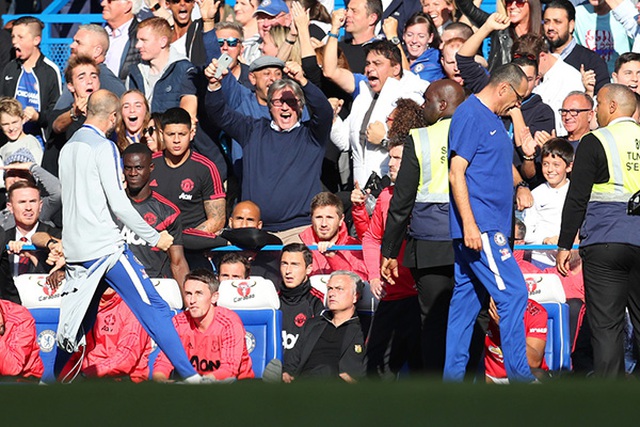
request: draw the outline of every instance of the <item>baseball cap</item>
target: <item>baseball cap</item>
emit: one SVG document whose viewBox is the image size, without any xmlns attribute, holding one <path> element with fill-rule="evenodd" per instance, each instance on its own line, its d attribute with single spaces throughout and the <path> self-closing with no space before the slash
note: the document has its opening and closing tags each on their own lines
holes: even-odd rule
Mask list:
<svg viewBox="0 0 640 427">
<path fill-rule="evenodd" d="M 285 65 L 284 61 L 276 57 L 270 56 L 260 56 L 251 63 L 249 67 L 249 72 L 253 72 L 264 68 L 275 67 L 283 69 Z"/>
<path fill-rule="evenodd" d="M 17 150 L 6 158 L 4 162 L 5 166 L 14 163 L 28 163 L 26 162 L 37 163 L 35 158 L 29 149 L 22 147 Z"/>
<path fill-rule="evenodd" d="M 283 12 L 285 13 L 289 13 L 289 9 L 286 4 L 283 0 L 263 0 L 259 6 L 254 13 L 254 16 L 259 13 L 263 13 L 273 17 Z"/>
</svg>

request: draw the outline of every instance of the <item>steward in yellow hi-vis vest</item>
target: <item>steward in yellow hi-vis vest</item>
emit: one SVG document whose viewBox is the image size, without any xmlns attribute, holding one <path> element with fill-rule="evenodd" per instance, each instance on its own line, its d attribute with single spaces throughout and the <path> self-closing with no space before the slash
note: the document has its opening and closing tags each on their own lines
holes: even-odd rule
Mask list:
<svg viewBox="0 0 640 427">
<path fill-rule="evenodd" d="M 586 308 L 593 336 L 594 371 L 598 377 L 617 377 L 625 374 L 623 339 L 625 322 L 625 308 L 628 308 L 634 329 L 640 331 L 640 216 L 627 215 L 628 200 L 640 189 L 640 127 L 632 117 L 636 109 L 636 95 L 625 86 L 617 84 L 607 84 L 598 92 L 597 118 L 601 128 L 587 134 L 581 140 L 576 153 L 570 184 L 562 215 L 562 224 L 558 245 L 557 266 L 560 273 L 567 274 L 571 255 L 569 250 L 580 227 L 580 254 L 582 258 Z M 640 345 L 639 337 L 636 333 L 636 344 Z"/>
<path fill-rule="evenodd" d="M 451 118 L 456 109 L 465 99 L 463 88 L 451 80 L 443 79 L 432 83 L 425 93 L 424 114 L 430 126 L 412 130 L 405 143 L 402 161 L 397 177 L 393 196 L 391 200 L 381 249 L 383 258 L 382 276 L 389 281 L 404 237 L 407 241 L 402 265 L 411 269 L 417 287 L 422 321 L 423 368 L 433 373 L 441 373 L 444 366 L 446 329 L 449 304 L 453 289 L 454 256 L 449 227 L 448 143 Z"/>
</svg>

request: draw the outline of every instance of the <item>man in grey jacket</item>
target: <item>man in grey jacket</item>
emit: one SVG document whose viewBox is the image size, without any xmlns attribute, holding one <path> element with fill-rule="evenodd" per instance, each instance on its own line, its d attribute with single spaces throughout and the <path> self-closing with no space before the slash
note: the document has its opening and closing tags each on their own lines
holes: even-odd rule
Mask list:
<svg viewBox="0 0 640 427">
<path fill-rule="evenodd" d="M 128 200 L 121 181 L 122 171 L 117 146 L 105 137 L 115 128 L 120 107 L 118 97 L 105 90 L 99 90 L 89 97 L 86 122 L 64 147 L 60 156 L 60 176 L 64 209 L 63 224 L 63 251 L 67 262 L 66 283 L 62 293 L 58 341 L 59 350 L 56 357 L 55 372 L 60 373 L 71 353 L 78 350 L 83 340 L 84 331 L 89 331 L 94 323 L 100 297 L 108 285 L 117 291 L 150 335 L 168 357 L 180 376 L 190 383 L 200 382 L 201 378 L 190 364 L 178 335 L 171 321 L 172 315 L 168 306 L 158 294 L 143 268 L 129 250 L 112 218 L 111 212 L 139 236 L 153 246 L 166 251 L 174 240 L 165 230 L 160 234 L 143 220 Z"/>
</svg>

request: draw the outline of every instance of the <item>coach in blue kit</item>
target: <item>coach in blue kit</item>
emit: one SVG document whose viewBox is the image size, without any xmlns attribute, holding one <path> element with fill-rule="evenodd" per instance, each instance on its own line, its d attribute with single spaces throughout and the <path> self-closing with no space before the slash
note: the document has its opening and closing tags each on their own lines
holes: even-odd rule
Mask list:
<svg viewBox="0 0 640 427">
<path fill-rule="evenodd" d="M 450 381 L 462 381 L 469 356 L 469 345 L 475 320 L 488 292 L 496 302 L 499 315 L 505 365 L 510 381 L 535 381 L 527 363 L 525 335 L 523 319 L 527 301 L 527 289 L 523 277 L 508 245 L 511 223 L 513 204 L 512 143 L 500 119 L 511 108 L 521 103 L 527 88 L 527 77 L 517 65 L 507 64 L 492 72 L 488 85 L 459 106 L 452 118 L 449 137 L 449 146 L 451 198 L 450 225 L 455 257 L 455 285 L 449 311 L 444 379 Z"/>
</svg>

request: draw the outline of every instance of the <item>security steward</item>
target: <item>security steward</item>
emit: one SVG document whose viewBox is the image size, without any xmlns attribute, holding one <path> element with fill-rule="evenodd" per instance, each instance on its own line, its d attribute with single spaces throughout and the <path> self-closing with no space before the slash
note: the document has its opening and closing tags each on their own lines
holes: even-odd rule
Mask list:
<svg viewBox="0 0 640 427">
<path fill-rule="evenodd" d="M 584 287 L 589 324 L 593 333 L 594 369 L 597 376 L 613 378 L 624 375 L 624 352 L 623 343 L 626 306 L 629 310 L 635 333 L 636 344 L 640 344 L 640 231 L 640 213 L 631 206 L 630 200 L 640 188 L 640 126 L 631 118 L 636 108 L 636 99 L 632 91 L 620 84 L 607 84 L 598 93 L 597 120 L 602 127 L 587 134 L 581 139 L 576 155 L 570 185 L 563 209 L 561 230 L 558 243 L 557 268 L 561 274 L 567 275 L 571 254 L 570 250 L 580 227 L 580 255 L 583 261 Z"/>
<path fill-rule="evenodd" d="M 383 261 L 381 275 L 391 285 L 398 274 L 398 255 L 409 224 L 408 237 L 402 265 L 411 269 L 419 294 L 422 325 L 422 348 L 424 369 L 433 372 L 442 372 L 444 365 L 446 332 L 449 303 L 453 292 L 454 256 L 449 227 L 449 193 L 447 152 L 449 128 L 454 111 L 465 99 L 464 89 L 452 80 L 444 79 L 432 83 L 425 92 L 424 114 L 430 126 L 412 130 L 406 142 L 393 196 L 391 200 L 382 245 Z"/>
</svg>

